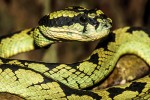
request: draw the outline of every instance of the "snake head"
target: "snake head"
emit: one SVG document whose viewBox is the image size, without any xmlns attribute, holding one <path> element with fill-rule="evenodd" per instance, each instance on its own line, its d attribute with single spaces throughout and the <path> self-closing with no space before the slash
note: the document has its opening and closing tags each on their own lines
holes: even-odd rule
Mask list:
<svg viewBox="0 0 150 100">
<path fill-rule="evenodd" d="M 109 34 L 112 23 L 111 19 L 106 16 L 101 10 L 93 9 L 89 9 L 73 6 L 75 7 L 69 7 L 62 10 L 56 11 L 47 15 L 40 19 L 39 24 L 39 29 L 44 36 L 50 39 L 57 40 L 62 41 L 60 40 L 81 41 L 92 41 L 103 38 Z"/>
</svg>

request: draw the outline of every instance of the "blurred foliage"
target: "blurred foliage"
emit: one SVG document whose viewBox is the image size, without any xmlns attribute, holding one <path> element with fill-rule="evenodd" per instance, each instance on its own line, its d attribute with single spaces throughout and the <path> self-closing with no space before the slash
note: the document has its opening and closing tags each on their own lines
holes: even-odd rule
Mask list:
<svg viewBox="0 0 150 100">
<path fill-rule="evenodd" d="M 148 0 L 96 0 L 31 0 L 1 0 L 0 3 L 0 32 L 2 36 L 4 33 L 8 34 L 16 31 L 34 27 L 38 25 L 38 21 L 43 15 L 51 12 L 57 10 L 70 6 L 81 6 L 89 8 L 95 8 L 103 10 L 103 12 L 113 20 L 113 29 L 114 29 L 128 25 L 131 26 L 139 26 L 150 27 L 150 12 L 149 14 L 150 1 Z M 17 56 L 16 58 L 21 59 L 38 60 L 42 60 L 48 62 L 65 62 L 69 63 L 81 60 L 89 55 L 93 49 L 96 45 L 97 41 L 96 42 L 84 43 L 77 42 L 75 43 L 66 43 L 56 44 L 51 51 L 47 50 L 38 50 L 31 52 L 28 53 L 30 54 L 22 54 Z M 43 56 L 43 52 L 46 52 L 44 56 L 44 59 Z"/>
</svg>

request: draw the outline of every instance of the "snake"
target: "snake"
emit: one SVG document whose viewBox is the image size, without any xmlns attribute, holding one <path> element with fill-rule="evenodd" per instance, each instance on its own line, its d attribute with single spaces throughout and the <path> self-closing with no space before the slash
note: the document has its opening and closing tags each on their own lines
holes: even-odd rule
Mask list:
<svg viewBox="0 0 150 100">
<path fill-rule="evenodd" d="M 113 70 L 117 62 L 120 57 L 126 54 L 132 54 L 136 55 L 141 58 L 150 66 L 150 30 L 146 28 L 140 27 L 128 27 L 119 28 L 111 32 L 112 20 L 104 14 L 101 10 L 95 9 L 87 9 L 82 7 L 74 6 L 72 7 L 68 7 L 58 11 L 55 11 L 42 17 L 39 21 L 38 26 L 20 31 L 7 35 L 0 37 L 0 93 L 8 93 L 16 95 L 24 99 L 31 100 L 96 100 L 135 100 L 139 99 L 145 100 L 150 99 L 150 76 L 149 74 L 144 77 L 132 81 L 123 85 L 119 85 L 110 87 L 105 89 L 97 90 L 86 90 L 87 88 L 99 83 L 107 77 Z M 72 41 L 79 41 L 81 42 L 94 41 L 99 40 L 100 41 L 94 50 L 91 55 L 82 61 L 77 62 L 69 64 L 61 63 L 49 63 L 32 61 L 13 59 L 7 59 L 10 57 L 19 53 L 25 52 L 49 46 L 54 43 Z"/>
</svg>

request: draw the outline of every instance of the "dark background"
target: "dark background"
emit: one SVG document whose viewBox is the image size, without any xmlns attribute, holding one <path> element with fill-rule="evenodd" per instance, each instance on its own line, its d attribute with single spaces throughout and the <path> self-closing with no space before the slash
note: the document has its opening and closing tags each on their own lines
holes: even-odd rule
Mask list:
<svg viewBox="0 0 150 100">
<path fill-rule="evenodd" d="M 126 26 L 140 26 L 150 28 L 150 0 L 0 0 L 0 35 L 8 34 L 16 31 L 34 27 L 38 24 L 38 20 L 44 15 L 53 11 L 59 10 L 69 6 L 82 6 L 90 9 L 91 8 L 96 8 L 100 9 L 108 16 L 113 20 L 113 29 Z M 78 42 L 72 43 L 61 43 L 51 46 L 51 49 L 45 50 L 45 49 L 33 51 L 28 53 L 18 55 L 14 58 L 22 59 L 26 59 L 39 61 L 52 62 L 65 62 L 69 63 L 81 60 L 88 56 L 94 48 L 97 42 L 96 40 L 96 42 L 82 43 Z"/>
</svg>

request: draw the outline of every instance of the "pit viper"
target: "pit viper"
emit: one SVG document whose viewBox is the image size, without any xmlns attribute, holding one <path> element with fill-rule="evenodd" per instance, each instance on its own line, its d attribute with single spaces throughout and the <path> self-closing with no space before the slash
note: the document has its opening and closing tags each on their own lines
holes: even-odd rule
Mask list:
<svg viewBox="0 0 150 100">
<path fill-rule="evenodd" d="M 85 90 L 86 88 L 98 83 L 102 80 L 106 78 L 113 69 L 118 60 L 122 55 L 129 54 L 134 54 L 140 57 L 150 66 L 150 30 L 144 28 L 136 27 L 128 27 L 120 28 L 114 31 L 110 31 L 112 24 L 111 19 L 106 16 L 101 10 L 93 9 L 88 9 L 80 7 L 70 7 L 48 14 L 41 18 L 37 27 L 30 29 L 28 29 L 4 36 L 0 37 L 0 92 L 4 92 L 17 95 L 25 99 L 36 100 L 43 100 L 47 99 L 60 100 L 107 100 L 136 99 L 134 100 L 140 99 L 144 100 L 150 99 L 150 74 L 142 78 L 123 85 L 115 86 L 97 91 L 93 91 Z M 30 61 L 23 60 L 7 59 L 7 58 L 22 52 L 24 52 L 48 46 L 54 43 L 66 41 L 92 41 L 100 39 L 100 41 L 97 46 L 90 56 L 86 59 L 82 61 L 70 64 L 60 63 L 50 63 Z"/>
</svg>

